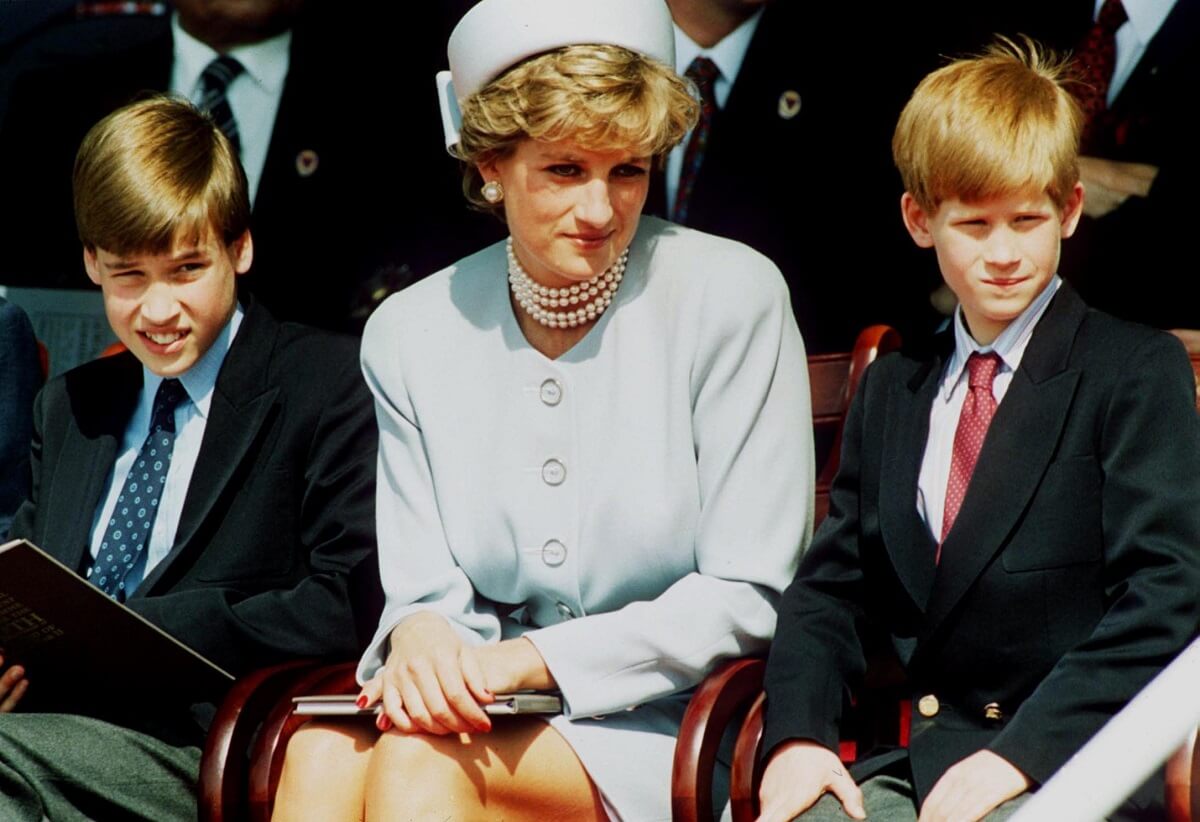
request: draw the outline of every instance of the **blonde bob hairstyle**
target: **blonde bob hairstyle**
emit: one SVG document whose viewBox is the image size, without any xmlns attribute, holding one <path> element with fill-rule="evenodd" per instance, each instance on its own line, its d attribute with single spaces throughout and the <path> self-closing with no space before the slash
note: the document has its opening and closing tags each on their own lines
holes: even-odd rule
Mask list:
<svg viewBox="0 0 1200 822">
<path fill-rule="evenodd" d="M 497 210 L 479 194 L 483 181 L 476 166 L 510 155 L 524 138 L 548 141 L 571 140 L 592 151 L 627 150 L 641 156 L 660 157 L 680 142 L 698 119 L 699 105 L 688 83 L 667 66 L 633 51 L 610 45 L 572 45 L 533 57 L 514 66 L 462 103 L 462 124 L 457 154 L 465 162 L 463 188 L 469 202 L 483 210 Z"/>
<path fill-rule="evenodd" d="M 76 225 L 82 243 L 89 251 L 98 248 L 117 254 L 168 252 L 176 241 L 199 241 L 213 231 L 228 245 L 242 235 L 249 227 L 250 209 L 245 175 L 230 142 L 209 117 L 183 99 L 156 95 L 134 102 L 109 114 L 87 133 L 76 156 L 73 178 Z"/>
<path fill-rule="evenodd" d="M 1017 42 L 1000 36 L 982 55 L 954 61 L 922 79 L 901 114 L 892 142 L 894 160 L 907 190 L 921 208 L 932 215 L 944 200 L 956 198 L 968 203 L 1024 191 L 1045 192 L 1061 211 L 1079 178 L 1078 153 L 1082 114 L 1067 86 L 1074 81 L 1067 62 L 1023 35 Z"/>
</svg>

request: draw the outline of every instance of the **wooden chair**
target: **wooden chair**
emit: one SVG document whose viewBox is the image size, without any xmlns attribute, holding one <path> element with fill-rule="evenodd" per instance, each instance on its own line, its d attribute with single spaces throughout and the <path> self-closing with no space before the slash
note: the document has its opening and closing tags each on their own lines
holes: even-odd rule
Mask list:
<svg viewBox="0 0 1200 822">
<path fill-rule="evenodd" d="M 291 698 L 306 693 L 356 693 L 352 663 L 322 666 L 301 662 L 257 672 L 237 683 L 223 703 L 211 727 L 201 762 L 200 815 L 202 822 L 269 821 L 286 747 L 291 735 L 309 718 L 292 715 Z M 689 704 L 676 748 L 672 780 L 672 817 L 685 822 L 713 819 L 712 784 L 717 750 L 724 730 L 742 718 L 749 704 L 761 691 L 763 660 L 739 659 L 724 664 L 700 685 Z M 829 486 L 837 470 L 842 424 L 864 370 L 877 356 L 900 347 L 899 333 L 887 326 L 872 326 L 860 333 L 853 352 L 810 356 L 808 361 L 814 432 L 817 444 L 816 520 L 821 521 L 828 509 Z"/>
<path fill-rule="evenodd" d="M 238 680 L 226 696 L 213 720 L 202 755 L 199 780 L 199 797 L 200 819 L 206 822 L 244 822 L 248 769 L 247 753 L 261 717 L 275 704 L 286 687 L 300 675 L 312 669 L 314 663 L 305 659 L 262 669 Z"/>
<path fill-rule="evenodd" d="M 873 325 L 861 331 L 851 352 L 811 355 L 808 359 L 808 367 L 815 443 L 817 460 L 815 522 L 819 524 L 828 511 L 829 490 L 839 466 L 842 429 L 846 413 L 855 394 L 864 369 L 879 356 L 898 349 L 901 343 L 900 335 L 895 329 L 884 325 Z"/>
</svg>

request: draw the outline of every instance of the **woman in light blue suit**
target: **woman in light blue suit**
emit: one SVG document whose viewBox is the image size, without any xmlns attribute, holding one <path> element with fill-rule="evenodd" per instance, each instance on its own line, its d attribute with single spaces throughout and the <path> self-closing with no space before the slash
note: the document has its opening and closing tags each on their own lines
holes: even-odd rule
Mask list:
<svg viewBox="0 0 1200 822">
<path fill-rule="evenodd" d="M 307 725 L 292 742 L 277 801 L 277 818 L 668 819 L 671 754 L 689 690 L 724 659 L 764 651 L 774 630 L 776 604 L 811 533 L 813 458 L 805 355 L 783 280 L 773 263 L 745 246 L 642 216 L 651 164 L 681 140 L 695 122 L 697 103 L 674 71 L 670 12 L 659 0 L 483 0 L 464 17 L 449 41 L 452 82 L 442 82 L 449 140 L 467 164 L 467 196 L 504 217 L 512 236 L 392 297 L 369 320 L 362 357 L 381 432 L 377 510 L 380 562 L 388 600 L 378 633 L 359 665 L 363 706 L 383 700 L 377 729 L 353 723 Z M 495 694 L 525 688 L 560 690 L 562 716 L 490 720 L 482 708 Z"/>
</svg>

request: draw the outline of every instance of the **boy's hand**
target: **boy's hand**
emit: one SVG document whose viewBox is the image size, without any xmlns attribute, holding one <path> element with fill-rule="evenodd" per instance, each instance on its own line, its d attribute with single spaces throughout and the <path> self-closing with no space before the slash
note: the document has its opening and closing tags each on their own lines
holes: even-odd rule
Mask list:
<svg viewBox="0 0 1200 822">
<path fill-rule="evenodd" d="M 759 793 L 761 812 L 757 822 L 787 822 L 809 808 L 827 791 L 836 796 L 849 816 L 855 819 L 866 819 L 862 793 L 836 754 L 820 744 L 806 740 L 795 740 L 779 747 L 772 755 L 765 769 Z"/>
<path fill-rule="evenodd" d="M 19 665 L 13 665 L 4 671 L 4 658 L 0 656 L 0 680 L 0 713 L 8 713 L 13 711 L 27 690 L 29 681 L 25 678 L 25 669 Z"/>
<path fill-rule="evenodd" d="M 981 818 L 1004 802 L 1028 790 L 1031 782 L 1023 773 L 1002 757 L 988 750 L 981 750 L 960 761 L 947 770 L 935 784 L 921 809 L 918 822 L 970 822 Z"/>
<path fill-rule="evenodd" d="M 1158 168 L 1148 164 L 1115 161 L 1096 157 L 1080 156 L 1079 161 L 1080 177 L 1085 187 L 1084 213 L 1091 217 L 1100 218 L 1121 206 L 1129 196 L 1146 197 L 1158 173 Z"/>
</svg>

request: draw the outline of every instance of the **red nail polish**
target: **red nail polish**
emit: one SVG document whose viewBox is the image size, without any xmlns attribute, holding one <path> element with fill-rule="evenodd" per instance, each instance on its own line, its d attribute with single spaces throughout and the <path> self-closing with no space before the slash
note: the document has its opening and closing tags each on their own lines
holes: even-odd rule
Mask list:
<svg viewBox="0 0 1200 822">
<path fill-rule="evenodd" d="M 368 698 L 365 694 L 361 694 L 358 698 L 355 703 L 357 708 L 361 710 L 367 707 L 368 702 Z"/>
<path fill-rule="evenodd" d="M 385 732 L 392 727 L 392 720 L 385 714 L 381 714 L 377 722 L 378 729 Z"/>
</svg>

